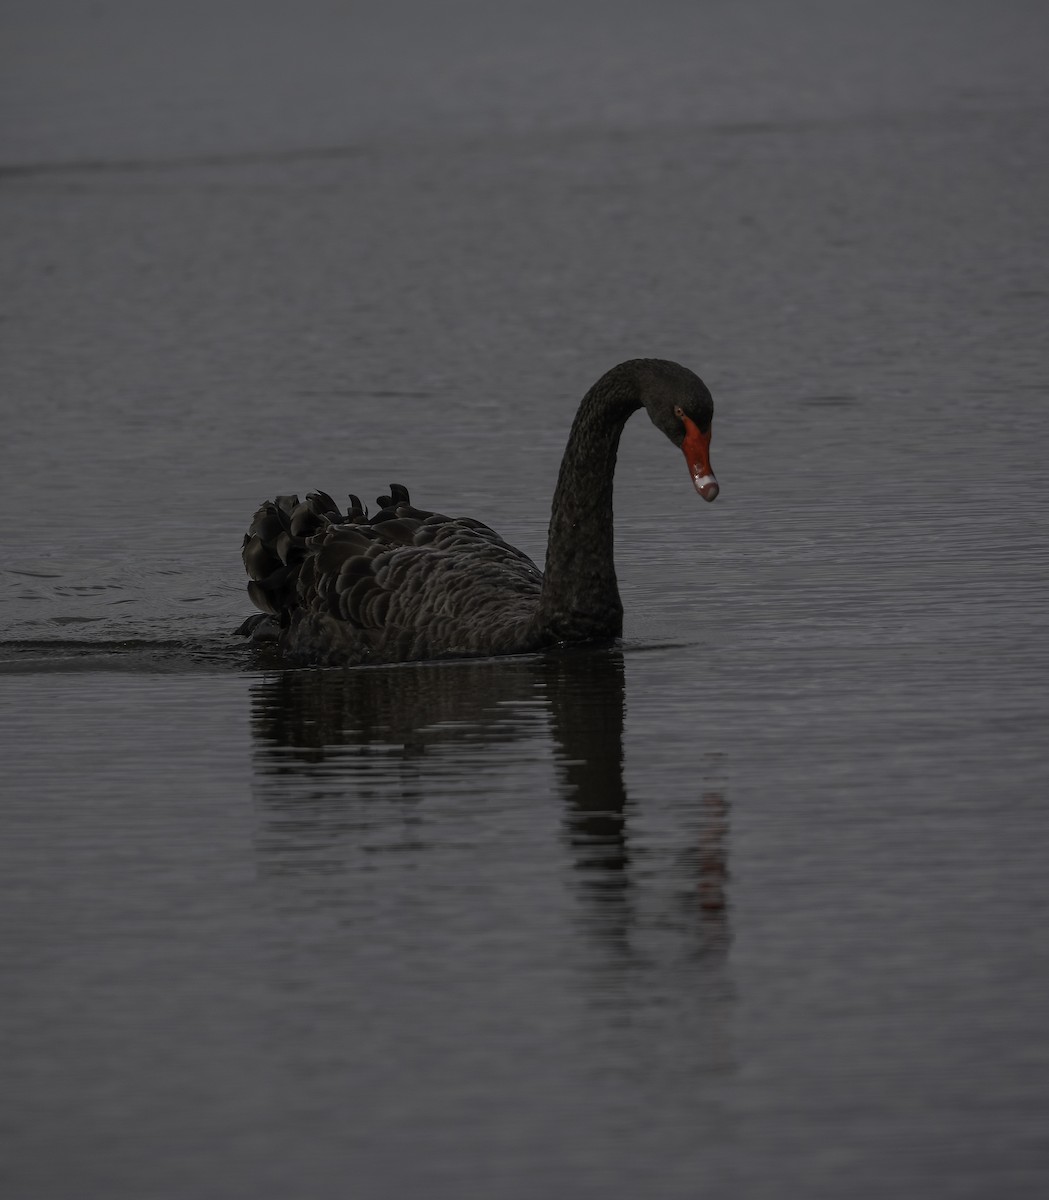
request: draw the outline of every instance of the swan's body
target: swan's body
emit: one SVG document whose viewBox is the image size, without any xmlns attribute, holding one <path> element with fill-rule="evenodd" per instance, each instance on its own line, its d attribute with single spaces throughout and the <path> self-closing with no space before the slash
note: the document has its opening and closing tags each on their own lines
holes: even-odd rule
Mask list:
<svg viewBox="0 0 1049 1200">
<path fill-rule="evenodd" d="M 569 437 L 553 502 L 545 577 L 529 558 L 478 521 L 436 514 L 413 508 L 407 490 L 395 484 L 370 520 L 356 497 L 345 515 L 325 493 L 313 493 L 301 505 L 294 495 L 263 504 L 244 540 L 243 557 L 250 579 L 247 589 L 257 608 L 279 622 L 278 647 L 291 662 L 344 665 L 530 652 L 552 645 L 616 638 L 622 633 L 622 611 L 613 562 L 612 479 L 620 434 L 630 414 L 643 406 L 666 435 L 684 450 L 697 491 L 710 501 L 718 494 L 708 455 L 713 404 L 703 381 L 679 364 L 658 360 L 633 360 L 610 370 L 584 397 Z M 255 618 L 241 628 L 256 633 L 266 618 Z"/>
</svg>

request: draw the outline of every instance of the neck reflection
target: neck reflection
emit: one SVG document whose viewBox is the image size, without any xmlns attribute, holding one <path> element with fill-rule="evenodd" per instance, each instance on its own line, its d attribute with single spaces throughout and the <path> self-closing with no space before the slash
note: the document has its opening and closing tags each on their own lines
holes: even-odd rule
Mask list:
<svg viewBox="0 0 1049 1200">
<path fill-rule="evenodd" d="M 565 802 L 564 835 L 572 855 L 575 886 L 584 923 L 625 961 L 642 962 L 655 952 L 653 931 L 671 935 L 680 955 L 683 940 L 687 956 L 722 956 L 729 947 L 728 900 L 728 855 L 729 805 L 720 779 L 722 766 L 719 755 L 702 755 L 698 766 L 707 784 L 699 797 L 685 796 L 672 806 L 673 831 L 658 837 L 645 836 L 646 800 L 630 801 L 624 778 L 625 681 L 623 655 L 618 651 L 565 653 L 547 660 L 546 686 Z"/>
</svg>

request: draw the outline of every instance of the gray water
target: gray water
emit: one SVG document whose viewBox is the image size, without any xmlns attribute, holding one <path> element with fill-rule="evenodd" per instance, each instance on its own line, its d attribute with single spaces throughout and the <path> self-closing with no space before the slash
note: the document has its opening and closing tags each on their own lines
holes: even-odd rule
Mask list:
<svg viewBox="0 0 1049 1200">
<path fill-rule="evenodd" d="M 882 1197 L 1035 1197 L 1049 1186 L 1047 858 L 1049 559 L 1044 457 L 1049 437 L 1049 9 L 1019 2 L 687 3 L 157 3 L 9 0 L 0 16 L 0 402 L 3 406 L 0 883 L 0 1147 L 4 1197 Z M 377 494 L 402 480 L 420 505 L 480 517 L 541 562 L 552 486 L 576 401 L 603 369 L 636 354 L 677 358 L 702 373 L 715 395 L 716 505 L 699 504 L 678 453 L 641 417 L 626 428 L 616 481 L 617 563 L 627 619 L 622 646 L 563 655 L 356 671 L 283 671 L 229 634 L 247 612 L 238 541 L 259 500 L 285 491 Z"/>
</svg>

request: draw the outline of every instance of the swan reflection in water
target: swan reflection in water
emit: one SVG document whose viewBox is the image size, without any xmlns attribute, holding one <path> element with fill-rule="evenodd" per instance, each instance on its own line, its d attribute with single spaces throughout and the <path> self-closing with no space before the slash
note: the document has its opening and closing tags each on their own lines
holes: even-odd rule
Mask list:
<svg viewBox="0 0 1049 1200">
<path fill-rule="evenodd" d="M 443 842 L 475 839 L 483 825 L 490 839 L 494 809 L 505 836 L 544 836 L 543 826 L 560 821 L 581 921 L 619 962 L 645 957 L 637 945 L 654 929 L 684 939 L 687 955 L 719 956 L 728 948 L 727 859 L 728 803 L 717 779 L 721 765 L 708 756 L 694 765 L 707 787 L 673 800 L 671 849 L 665 830 L 653 848 L 628 827 L 645 817 L 645 796 L 630 804 L 623 779 L 624 662 L 619 649 L 581 650 L 527 658 L 474 660 L 345 671 L 278 671 L 253 686 L 251 716 L 260 820 L 260 853 L 270 874 L 342 875 L 363 851 L 422 852 Z M 530 856 L 555 857 L 541 843 L 522 847 L 513 865 L 527 867 Z M 561 817 L 552 814 L 545 798 L 552 790 L 564 804 Z M 521 787 L 534 787 L 536 797 L 522 814 Z M 484 843 L 478 853 L 500 856 Z M 551 782 L 550 738 L 555 749 Z"/>
</svg>

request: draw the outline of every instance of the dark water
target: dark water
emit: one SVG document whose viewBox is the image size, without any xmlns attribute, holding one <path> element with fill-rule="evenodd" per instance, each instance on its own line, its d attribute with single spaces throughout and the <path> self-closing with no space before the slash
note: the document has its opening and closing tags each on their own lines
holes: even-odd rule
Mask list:
<svg viewBox="0 0 1049 1200">
<path fill-rule="evenodd" d="M 0 395 L 4 444 L 0 727 L 3 731 L 0 1180 L 10 1197 L 353 1197 L 1042 1196 L 1049 1181 L 1047 846 L 1049 321 L 1049 14 L 1040 3 L 675 4 L 77 4 L 9 2 L 0 17 Z M 403 479 L 421 504 L 481 517 L 541 560 L 552 485 L 576 399 L 605 367 L 638 353 L 676 358 L 701 371 L 715 394 L 716 505 L 698 504 L 678 455 L 641 419 L 626 430 L 616 482 L 617 560 L 627 620 L 623 646 L 562 656 L 340 672 L 285 672 L 228 636 L 245 612 L 238 538 L 262 496 L 317 487 L 372 496 Z"/>
</svg>

